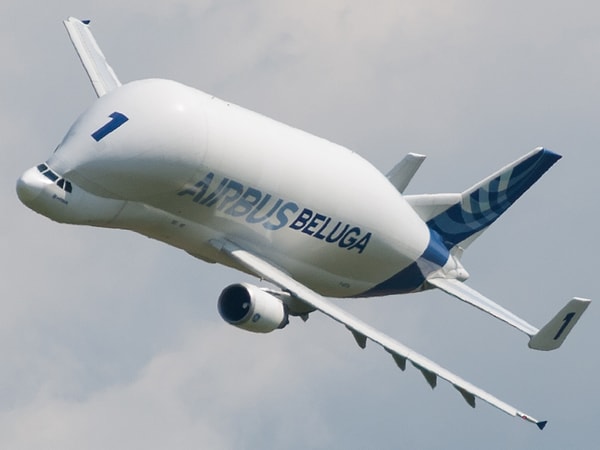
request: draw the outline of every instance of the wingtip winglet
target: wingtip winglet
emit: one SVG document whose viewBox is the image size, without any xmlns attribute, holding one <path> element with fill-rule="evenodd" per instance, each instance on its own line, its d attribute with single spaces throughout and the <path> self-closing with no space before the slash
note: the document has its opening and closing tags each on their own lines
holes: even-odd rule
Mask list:
<svg viewBox="0 0 600 450">
<path fill-rule="evenodd" d="M 516 415 L 521 418 L 529 422 L 533 423 L 541 430 L 543 430 L 547 424 L 547 420 L 541 421 L 539 421 L 536 419 L 523 413 L 517 412 Z"/>
<path fill-rule="evenodd" d="M 72 16 L 69 16 L 68 18 L 64 20 L 65 24 L 67 22 L 80 22 L 84 24 L 84 25 L 88 25 L 92 22 L 91 21 L 90 19 L 80 19 L 76 17 Z"/>
<path fill-rule="evenodd" d="M 535 334 L 531 335 L 528 345 L 531 349 L 547 351 L 559 348 L 587 308 L 592 301 L 588 299 L 575 297 L 563 308 L 543 327 Z"/>
</svg>

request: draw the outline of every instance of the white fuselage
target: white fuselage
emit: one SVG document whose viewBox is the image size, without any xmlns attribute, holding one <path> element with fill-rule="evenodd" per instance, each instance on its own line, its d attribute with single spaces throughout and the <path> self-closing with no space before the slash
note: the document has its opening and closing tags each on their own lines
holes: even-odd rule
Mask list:
<svg viewBox="0 0 600 450">
<path fill-rule="evenodd" d="M 212 239 L 227 239 L 259 253 L 301 282 L 325 295 L 344 297 L 364 294 L 418 262 L 430 245 L 430 230 L 389 181 L 367 161 L 345 148 L 175 82 L 163 80 L 142 80 L 125 85 L 100 98 L 76 121 L 46 165 L 57 176 L 72 183 L 71 193 L 34 166 L 18 182 L 19 196 L 28 206 L 56 221 L 133 230 L 183 249 L 200 259 L 227 264 L 210 243 Z M 394 287 L 372 294 L 417 289 L 409 283 L 406 288 Z M 445 263 L 443 254 L 437 258 L 439 265 Z"/>
</svg>

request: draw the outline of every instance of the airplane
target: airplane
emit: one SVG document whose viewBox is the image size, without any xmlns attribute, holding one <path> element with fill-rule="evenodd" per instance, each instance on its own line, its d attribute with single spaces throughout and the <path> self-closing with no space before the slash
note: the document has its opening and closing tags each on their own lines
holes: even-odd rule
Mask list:
<svg viewBox="0 0 600 450">
<path fill-rule="evenodd" d="M 460 193 L 403 195 L 426 156 L 410 153 L 385 176 L 359 155 L 346 148 L 179 83 L 162 79 L 147 79 L 121 84 L 90 31 L 89 22 L 70 17 L 63 22 L 98 99 L 76 120 L 50 158 L 26 171 L 17 181 L 16 192 L 24 205 L 56 222 L 130 230 L 181 249 L 199 259 L 228 266 L 272 283 L 273 289 L 242 282 L 225 287 L 218 298 L 218 310 L 225 322 L 250 332 L 267 333 L 287 326 L 292 316 L 305 320 L 316 310 L 345 326 L 362 349 L 369 340 L 384 348 L 403 372 L 410 361 L 434 389 L 439 377 L 449 382 L 473 409 L 478 398 L 512 416 L 519 417 L 543 429 L 548 421 L 539 421 L 462 378 L 341 309 L 330 298 L 374 297 L 415 292 L 436 288 L 487 313 L 526 334 L 531 349 L 552 350 L 560 346 L 590 303 L 589 299 L 574 297 L 540 330 L 465 284 L 469 274 L 460 262 L 464 251 L 562 156 L 540 147 Z"/>
</svg>

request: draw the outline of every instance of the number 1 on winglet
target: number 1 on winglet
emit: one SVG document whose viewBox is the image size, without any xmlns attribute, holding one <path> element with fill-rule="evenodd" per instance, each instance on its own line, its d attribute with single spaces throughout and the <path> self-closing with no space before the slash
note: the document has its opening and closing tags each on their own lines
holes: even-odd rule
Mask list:
<svg viewBox="0 0 600 450">
<path fill-rule="evenodd" d="M 575 316 L 575 312 L 572 312 L 567 314 L 563 320 L 563 323 L 561 327 L 554 338 L 552 339 L 556 340 L 559 338 L 566 328 L 571 321 Z"/>
</svg>

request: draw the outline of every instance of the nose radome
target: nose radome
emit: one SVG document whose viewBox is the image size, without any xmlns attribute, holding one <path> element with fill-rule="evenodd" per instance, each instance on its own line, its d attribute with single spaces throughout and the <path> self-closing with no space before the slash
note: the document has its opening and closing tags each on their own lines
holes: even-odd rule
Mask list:
<svg viewBox="0 0 600 450">
<path fill-rule="evenodd" d="M 28 206 L 41 194 L 46 183 L 44 181 L 43 177 L 36 167 L 32 167 L 23 173 L 23 174 L 17 181 L 16 188 L 18 196 L 22 203 Z"/>
</svg>

